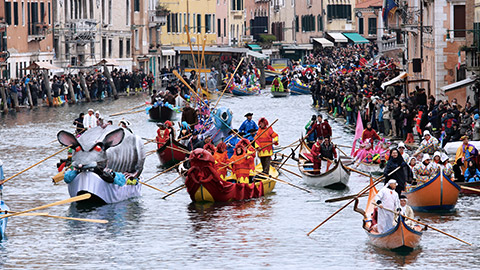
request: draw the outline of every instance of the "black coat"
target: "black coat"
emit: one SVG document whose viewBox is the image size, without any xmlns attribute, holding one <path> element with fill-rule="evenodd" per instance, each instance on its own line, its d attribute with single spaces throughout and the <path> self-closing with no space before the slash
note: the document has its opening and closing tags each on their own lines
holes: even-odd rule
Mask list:
<svg viewBox="0 0 480 270">
<path fill-rule="evenodd" d="M 400 156 L 396 159 L 390 158 L 386 165 L 385 169 L 384 170 L 384 174 L 385 178 L 384 183 L 386 183 L 391 179 L 397 180 L 398 185 L 397 189 L 398 187 L 400 190 L 404 190 L 407 182 L 408 181 L 408 172 L 410 169 L 405 162 L 401 156 Z M 399 167 L 403 167 L 402 168 L 396 171 L 396 172 L 389 176 L 389 174 L 393 171 Z"/>
</svg>

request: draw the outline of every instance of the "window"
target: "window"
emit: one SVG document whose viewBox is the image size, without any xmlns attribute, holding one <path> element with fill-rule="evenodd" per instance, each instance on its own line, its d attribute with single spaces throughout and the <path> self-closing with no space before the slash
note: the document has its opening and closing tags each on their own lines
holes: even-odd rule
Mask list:
<svg viewBox="0 0 480 270">
<path fill-rule="evenodd" d="M 342 19 L 351 20 L 351 5 L 327 5 L 327 18 L 328 20 L 337 19 Z"/>
<path fill-rule="evenodd" d="M 212 23 L 211 30 L 212 33 L 215 33 L 215 28 L 216 30 L 215 25 L 215 14 L 210 15 L 212 16 L 211 23 Z"/>
<path fill-rule="evenodd" d="M 5 2 L 5 20 L 7 25 L 11 25 L 12 21 L 11 20 L 11 2 Z"/>
<path fill-rule="evenodd" d="M 295 31 L 298 32 L 299 32 L 299 18 L 297 15 L 295 18 Z"/>
<path fill-rule="evenodd" d="M 457 82 L 462 80 L 466 79 L 466 65 L 460 65 L 460 67 L 456 69 L 456 80 Z"/>
<path fill-rule="evenodd" d="M 126 39 L 126 56 L 128 59 L 131 55 L 131 43 L 130 39 Z"/>
<path fill-rule="evenodd" d="M 194 13 L 192 18 L 193 28 L 193 32 L 197 31 L 196 30 L 196 14 Z"/>
<path fill-rule="evenodd" d="M 187 17 L 185 12 L 183 15 L 184 19 L 184 25 L 182 25 L 182 32 L 186 33 L 185 26 L 186 25 L 188 25 L 187 21 Z"/>
<path fill-rule="evenodd" d="M 223 33 L 223 37 L 226 37 L 226 31 L 227 33 L 226 28 L 227 30 L 226 25 L 226 18 L 224 18 L 223 30 L 224 32 Z"/>
<path fill-rule="evenodd" d="M 135 50 L 139 50 L 140 49 L 139 46 L 140 43 L 138 42 L 140 41 L 139 38 L 139 30 L 137 29 L 136 28 L 134 33 L 135 45 Z"/>
<path fill-rule="evenodd" d="M 315 17 L 312 15 L 304 15 L 306 16 L 302 16 L 302 32 L 308 32 L 315 31 Z"/>
<path fill-rule="evenodd" d="M 102 58 L 106 58 L 107 43 L 106 38 L 102 38 Z"/>
<path fill-rule="evenodd" d="M 362 35 L 364 34 L 364 18 L 358 18 L 358 33 Z"/>
<path fill-rule="evenodd" d="M 18 2 L 14 2 L 13 4 L 14 25 L 18 25 Z"/>
<path fill-rule="evenodd" d="M 93 41 L 91 41 L 90 46 L 90 52 L 91 58 L 95 58 L 95 42 Z"/>
<path fill-rule="evenodd" d="M 25 23 L 25 6 L 23 1 L 21 4 L 21 10 L 22 24 L 24 27 Z"/>
<path fill-rule="evenodd" d="M 197 33 L 201 33 L 201 14 L 197 14 Z"/>
<path fill-rule="evenodd" d="M 318 15 L 317 17 L 318 19 L 317 18 L 318 22 L 318 29 L 319 33 L 321 30 L 322 32 L 324 31 L 323 22 L 323 16 Z"/>
<path fill-rule="evenodd" d="M 108 3 L 108 23 L 111 24 L 112 24 L 112 0 L 109 0 Z"/>
<path fill-rule="evenodd" d="M 221 19 L 217 19 L 217 37 L 221 37 Z"/>
<path fill-rule="evenodd" d="M 94 4 L 93 0 L 90 0 L 89 5 L 90 9 L 89 11 L 91 20 L 94 16 Z M 128 16 L 129 4 L 129 0 L 127 0 L 127 22 L 128 20 Z M 50 8 L 49 9 L 50 11 Z"/>
<path fill-rule="evenodd" d="M 368 18 L 368 34 L 371 35 L 375 35 L 377 31 L 377 18 L 375 17 L 373 18 Z"/>
<path fill-rule="evenodd" d="M 168 14 L 170 15 L 167 15 L 167 33 L 170 33 L 171 31 L 171 18 L 172 14 Z"/>
<path fill-rule="evenodd" d="M 113 46 L 113 41 L 114 40 L 110 39 L 108 41 L 108 54 L 109 58 L 112 58 Z"/>
<path fill-rule="evenodd" d="M 45 9 L 45 5 L 42 1 L 40 4 L 40 16 L 41 16 L 40 20 L 43 24 L 45 21 L 45 14 L 46 16 Z"/>
<path fill-rule="evenodd" d="M 134 0 L 134 10 L 135 12 L 139 12 L 140 10 L 140 0 Z"/>
<path fill-rule="evenodd" d="M 205 33 L 210 33 L 211 31 L 211 15 L 209 14 L 205 14 Z"/>
<path fill-rule="evenodd" d="M 51 24 L 51 3 L 48 3 L 48 24 Z"/>
<path fill-rule="evenodd" d="M 126 25 L 129 25 L 130 23 L 130 0 L 126 0 Z M 91 17 L 92 19 L 93 17 L 93 9 L 91 5 Z M 93 0 L 91 0 L 91 4 L 92 6 L 93 4 Z"/>
<path fill-rule="evenodd" d="M 454 5 L 454 30 L 461 30 L 466 29 L 466 14 L 465 5 Z M 465 31 L 454 31 L 454 35 L 452 35 L 456 38 L 462 38 L 466 37 L 466 35 Z"/>
</svg>

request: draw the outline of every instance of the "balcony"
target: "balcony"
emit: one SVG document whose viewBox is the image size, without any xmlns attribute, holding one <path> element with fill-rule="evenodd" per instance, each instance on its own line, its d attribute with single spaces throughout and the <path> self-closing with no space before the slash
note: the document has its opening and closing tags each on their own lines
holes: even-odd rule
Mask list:
<svg viewBox="0 0 480 270">
<path fill-rule="evenodd" d="M 468 71 L 480 71 L 480 53 L 477 49 L 476 47 L 471 47 L 466 49 L 466 67 Z"/>
<path fill-rule="evenodd" d="M 96 27 L 98 23 L 96 20 L 86 19 L 82 19 L 78 20 L 71 20 L 67 22 L 67 26 L 70 30 L 72 35 L 72 40 L 80 41 L 84 42 L 88 42 L 95 39 L 96 29 Z"/>
<path fill-rule="evenodd" d="M 167 20 L 167 15 L 169 15 L 165 12 L 153 10 L 149 10 L 148 12 L 149 20 L 149 27 L 151 28 L 163 26 L 166 24 Z"/>
<path fill-rule="evenodd" d="M 378 46 L 380 51 L 383 52 L 395 50 L 404 48 L 403 47 L 403 44 L 401 44 L 398 42 L 396 37 L 392 38 L 391 38 L 384 40 L 380 40 Z"/>
<path fill-rule="evenodd" d="M 48 26 L 49 25 L 43 22 L 37 22 L 35 23 L 30 23 L 28 26 L 28 36 L 27 41 L 29 42 L 40 41 L 45 39 L 47 34 Z"/>
</svg>

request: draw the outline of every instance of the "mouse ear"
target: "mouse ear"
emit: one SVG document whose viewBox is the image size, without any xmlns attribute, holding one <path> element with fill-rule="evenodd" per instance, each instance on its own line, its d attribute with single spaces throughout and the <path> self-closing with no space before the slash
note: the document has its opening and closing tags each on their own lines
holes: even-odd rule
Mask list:
<svg viewBox="0 0 480 270">
<path fill-rule="evenodd" d="M 58 131 L 57 137 L 58 141 L 63 145 L 66 146 L 71 146 L 71 148 L 75 148 L 80 145 L 79 144 L 77 140 L 73 134 L 63 130 L 59 132 Z"/>
<path fill-rule="evenodd" d="M 118 128 L 111 132 L 106 135 L 104 141 L 103 139 L 103 144 L 104 150 L 107 150 L 108 148 L 116 146 L 122 142 L 124 138 L 125 134 L 123 128 Z"/>
</svg>

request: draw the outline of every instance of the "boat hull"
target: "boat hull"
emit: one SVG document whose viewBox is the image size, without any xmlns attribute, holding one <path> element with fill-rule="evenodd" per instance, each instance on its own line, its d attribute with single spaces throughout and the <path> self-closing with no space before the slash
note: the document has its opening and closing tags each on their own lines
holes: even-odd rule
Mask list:
<svg viewBox="0 0 480 270">
<path fill-rule="evenodd" d="M 191 192 L 189 190 L 193 202 L 203 203 L 212 202 L 227 202 L 234 201 L 234 198 L 228 198 L 227 200 L 223 200 L 219 199 L 212 195 L 208 188 L 201 184 L 197 190 L 193 192 L 193 197 Z M 271 180 L 266 180 L 255 183 L 255 187 L 254 189 L 260 192 L 253 192 L 251 196 L 246 196 L 243 200 L 248 199 L 256 198 L 270 194 L 273 190 L 277 181 Z M 235 184 L 231 183 L 233 185 L 247 185 L 247 184 Z M 227 190 L 232 187 L 229 187 L 224 189 Z M 249 184 L 248 185 L 252 186 L 254 184 Z M 224 192 L 221 189 L 220 192 Z M 233 188 L 238 188 L 237 186 Z"/>
<path fill-rule="evenodd" d="M 410 205 L 414 211 L 423 212 L 449 212 L 453 211 L 457 202 L 460 191 L 460 187 L 452 181 L 441 171 L 439 174 L 429 181 L 417 187 L 411 187 L 406 194 Z"/>
<path fill-rule="evenodd" d="M 0 240 L 1 240 L 5 239 L 5 235 L 8 219 L 9 218 L 3 218 L 5 219 L 0 219 Z M 9 207 L 6 205 L 4 201 L 0 201 L 0 210 L 3 211 L 9 211 Z"/>
<path fill-rule="evenodd" d="M 237 87 L 234 87 L 231 91 L 233 95 L 240 96 L 250 96 L 259 94 L 259 91 L 252 91 L 244 89 L 241 89 Z"/>
<path fill-rule="evenodd" d="M 288 87 L 289 91 L 290 90 L 291 95 L 310 95 L 311 93 L 310 88 L 312 87 L 305 85 L 301 85 L 296 82 L 296 81 L 292 81 Z"/>
<path fill-rule="evenodd" d="M 150 120 L 156 122 L 164 122 L 168 120 L 171 120 L 173 116 L 173 110 L 165 106 L 159 106 L 157 107 L 152 107 L 148 112 Z"/>
<path fill-rule="evenodd" d="M 185 160 L 186 156 L 185 152 L 188 152 L 187 148 L 175 140 L 171 139 L 173 140 L 168 140 L 165 145 L 164 145 L 156 151 L 159 159 L 162 166 L 169 167 L 170 167 L 184 160 Z"/>
<path fill-rule="evenodd" d="M 377 234 L 366 231 L 370 242 L 373 245 L 380 248 L 389 249 L 396 251 L 411 251 L 419 245 L 421 239 L 422 233 L 415 230 L 406 225 L 403 217 L 400 217 L 398 221 L 396 226 L 388 231 L 382 234 Z"/>
<path fill-rule="evenodd" d="M 464 187 L 474 188 L 480 190 L 480 185 L 480 181 L 476 182 L 454 182 L 461 187 L 466 186 Z M 461 188 L 461 189 L 460 193 L 464 195 L 480 195 L 480 191 L 479 192 L 467 189 Z"/>
<path fill-rule="evenodd" d="M 362 163 L 356 164 L 352 167 L 360 171 L 364 172 L 368 174 L 373 174 L 377 175 L 382 174 L 384 170 L 380 168 L 380 165 L 375 163 L 374 164 Z"/>
<path fill-rule="evenodd" d="M 306 155 L 310 153 L 310 150 L 302 139 L 302 144 L 300 148 L 300 153 L 299 158 L 298 165 L 300 172 L 304 175 L 303 180 L 307 185 L 338 190 L 344 189 L 347 187 L 350 176 L 350 171 L 346 169 L 341 160 L 336 161 L 335 163 L 330 165 L 330 170 L 324 173 L 320 174 L 316 174 L 308 171 L 313 170 L 313 164 L 308 160 Z"/>
<path fill-rule="evenodd" d="M 141 184 L 137 183 L 136 185 L 125 185 L 121 187 L 117 185 L 112 183 L 108 183 L 102 179 L 96 174 L 92 172 L 84 172 L 77 175 L 73 181 L 68 184 L 68 190 L 71 197 L 77 196 L 81 194 L 88 193 L 92 194 L 95 200 L 90 202 L 100 203 L 104 203 L 108 204 L 115 203 L 126 200 L 131 198 L 141 196 Z M 102 201 L 98 201 L 99 198 Z"/>
<path fill-rule="evenodd" d="M 275 91 L 271 91 L 271 93 L 274 98 L 287 97 L 289 94 L 289 92 L 285 91 L 281 92 Z"/>
</svg>

